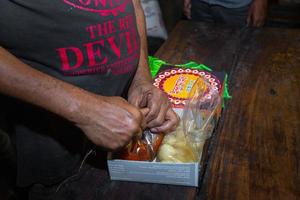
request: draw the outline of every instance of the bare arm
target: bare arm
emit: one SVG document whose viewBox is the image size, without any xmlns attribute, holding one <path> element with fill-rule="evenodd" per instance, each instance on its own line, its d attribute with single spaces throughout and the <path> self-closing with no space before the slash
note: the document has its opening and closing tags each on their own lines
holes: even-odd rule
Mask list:
<svg viewBox="0 0 300 200">
<path fill-rule="evenodd" d="M 132 135 L 140 131 L 140 127 L 142 116 L 139 110 L 129 104 L 124 100 L 118 97 L 107 97 L 96 95 L 67 83 L 54 78 L 36 70 L 27 65 L 5 50 L 4 48 L 0 47 L 0 92 L 17 98 L 27 102 L 41 107 L 49 111 L 57 114 L 73 122 L 84 131 L 88 138 L 92 140 L 96 144 L 111 149 L 116 149 L 123 146 L 130 141 Z"/>
<path fill-rule="evenodd" d="M 174 112 L 171 107 L 168 99 L 164 93 L 152 85 L 152 80 L 148 64 L 148 59 L 146 31 L 144 12 L 143 11 L 139 0 L 133 0 L 133 4 L 134 4 L 137 22 L 138 30 L 141 42 L 139 65 L 131 86 L 129 92 L 129 102 L 136 106 L 140 108 L 147 108 L 149 113 L 145 113 L 145 120 L 147 123 L 147 127 L 150 128 L 154 132 L 168 132 L 172 130 L 177 126 L 178 122 L 178 117 Z"/>
<path fill-rule="evenodd" d="M 144 81 L 152 82 L 152 80 L 149 69 L 148 64 L 148 58 L 147 60 L 148 55 L 147 44 L 146 27 L 145 25 L 146 25 L 144 13 L 141 6 L 140 1 L 141 0 L 133 0 L 133 4 L 134 4 L 137 22 L 138 30 L 140 38 L 141 44 L 140 53 L 139 64 L 134 80 L 135 81 L 146 80 Z"/>
<path fill-rule="evenodd" d="M 80 105 L 76 100 L 75 95 L 79 98 L 85 91 L 53 78 L 28 66 L 11 54 L 4 49 L 0 47 L 0 73 L 1 71 L 0 88 L 1 92 L 6 94 L 23 100 L 27 102 L 44 108 L 59 115 L 66 117 L 68 119 L 75 120 L 76 111 Z"/>
</svg>

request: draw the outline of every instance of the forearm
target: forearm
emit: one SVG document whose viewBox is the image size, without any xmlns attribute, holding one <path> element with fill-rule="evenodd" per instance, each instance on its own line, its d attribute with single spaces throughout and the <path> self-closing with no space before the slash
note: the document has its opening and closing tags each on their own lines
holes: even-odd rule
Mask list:
<svg viewBox="0 0 300 200">
<path fill-rule="evenodd" d="M 0 72 L 1 76 L 0 81 L 0 92 L 46 109 L 70 120 L 75 120 L 80 109 L 82 100 L 87 92 L 81 89 L 47 75 L 32 68 L 22 62 L 4 49 L 0 47 Z"/>
<path fill-rule="evenodd" d="M 137 71 L 133 80 L 133 84 L 135 84 L 141 81 L 146 81 L 150 83 L 152 82 L 152 80 L 148 64 L 148 57 L 147 44 L 146 25 L 144 13 L 140 3 L 140 0 L 133 0 L 133 2 L 135 9 L 137 23 L 139 36 L 140 36 L 140 44 L 141 42 L 140 49 L 140 54 L 139 63 Z"/>
<path fill-rule="evenodd" d="M 148 57 L 146 36 L 145 19 L 144 14 L 140 4 L 140 0 L 133 0 L 136 16 L 139 34 L 141 42 L 140 59 L 138 68 L 131 86 L 129 91 L 128 100 L 131 104 L 139 108 L 145 108 L 143 114 L 146 125 L 145 127 L 150 128 L 151 131 L 156 132 L 168 132 L 176 127 L 178 121 L 177 116 L 172 109 L 169 101 L 166 95 L 160 90 L 152 85 L 152 80 L 148 64 L 147 55 Z"/>
</svg>

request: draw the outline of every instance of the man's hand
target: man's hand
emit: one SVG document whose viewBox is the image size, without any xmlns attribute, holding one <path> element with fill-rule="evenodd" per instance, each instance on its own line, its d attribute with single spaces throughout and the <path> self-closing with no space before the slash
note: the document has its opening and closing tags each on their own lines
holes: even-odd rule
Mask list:
<svg viewBox="0 0 300 200">
<path fill-rule="evenodd" d="M 43 108 L 49 111 L 65 118 L 75 123 L 78 127 L 82 129 L 85 135 L 94 143 L 105 148 L 114 150 L 126 145 L 131 140 L 132 136 L 141 132 L 143 117 L 142 113 L 138 108 L 133 106 L 123 99 L 119 97 L 106 97 L 94 94 L 47 75 L 39 71 L 34 69 L 22 62 L 4 49 L 0 47 L 0 92 L 14 97 Z"/>
<path fill-rule="evenodd" d="M 168 100 L 168 99 L 164 93 L 152 85 L 152 80 L 149 69 L 147 59 L 148 54 L 147 49 L 147 37 L 146 39 L 145 17 L 139 0 L 133 0 L 133 4 L 135 9 L 138 29 L 139 34 L 141 43 L 139 63 L 138 67 L 130 88 L 128 95 L 129 104 L 130 103 L 139 108 L 145 117 L 146 127 L 150 128 L 152 132 L 168 132 L 175 128 L 178 122 L 178 118 L 176 114 L 172 109 Z"/>
<path fill-rule="evenodd" d="M 267 0 L 254 0 L 252 3 L 248 12 L 247 23 L 248 26 L 260 27 L 264 25 L 267 14 L 267 4 L 268 4 Z"/>
<path fill-rule="evenodd" d="M 111 150 L 115 150 L 124 146 L 131 141 L 132 136 L 142 133 L 143 120 L 143 116 L 139 109 L 134 106 L 130 105 L 127 101 L 122 98 L 118 97 L 107 97 L 92 95 L 88 102 L 84 104 L 81 112 L 79 108 L 80 116 L 74 120 L 77 126 L 82 129 L 88 138 L 95 144 L 106 148 Z"/>
<path fill-rule="evenodd" d="M 184 15 L 188 18 L 186 19 L 191 19 L 191 6 L 192 8 L 191 4 L 191 0 L 184 0 L 184 4 L 183 11 Z"/>
<path fill-rule="evenodd" d="M 178 124 L 179 119 L 175 112 L 172 109 L 169 101 L 166 95 L 161 91 L 155 87 L 150 83 L 146 81 L 141 81 L 141 82 L 133 84 L 130 89 L 129 94 L 129 102 L 135 106 L 141 108 L 148 108 L 148 112 L 144 113 L 145 117 L 146 125 L 152 132 L 169 132 L 175 129 Z"/>
</svg>

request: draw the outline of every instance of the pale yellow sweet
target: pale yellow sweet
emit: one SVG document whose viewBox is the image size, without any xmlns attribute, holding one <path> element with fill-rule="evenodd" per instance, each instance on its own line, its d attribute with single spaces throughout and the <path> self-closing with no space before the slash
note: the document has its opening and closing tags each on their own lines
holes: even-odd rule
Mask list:
<svg viewBox="0 0 300 200">
<path fill-rule="evenodd" d="M 165 137 L 162 144 L 159 149 L 158 153 L 158 157 L 159 161 L 164 162 L 182 162 L 186 163 L 191 162 L 197 162 L 198 160 L 198 152 L 196 153 L 195 151 L 187 140 L 181 128 L 178 128 L 176 131 L 165 136 Z"/>
</svg>

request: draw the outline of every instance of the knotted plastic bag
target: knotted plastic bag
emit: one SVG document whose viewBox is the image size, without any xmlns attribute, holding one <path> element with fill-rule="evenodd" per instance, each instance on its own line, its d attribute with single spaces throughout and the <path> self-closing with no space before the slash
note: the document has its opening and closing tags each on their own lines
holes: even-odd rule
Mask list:
<svg viewBox="0 0 300 200">
<path fill-rule="evenodd" d="M 132 160 L 137 161 L 151 161 L 155 159 L 158 149 L 163 139 L 164 135 L 165 134 L 159 133 L 153 133 L 149 130 L 148 129 L 141 133 L 143 134 L 138 136 L 138 135 L 133 137 L 131 142 L 123 149 L 115 153 L 113 157 L 116 159 Z"/>
</svg>

